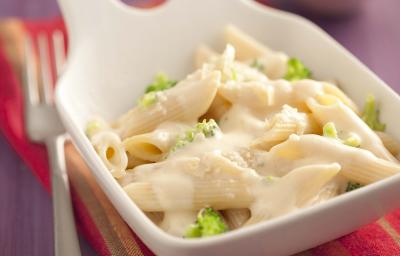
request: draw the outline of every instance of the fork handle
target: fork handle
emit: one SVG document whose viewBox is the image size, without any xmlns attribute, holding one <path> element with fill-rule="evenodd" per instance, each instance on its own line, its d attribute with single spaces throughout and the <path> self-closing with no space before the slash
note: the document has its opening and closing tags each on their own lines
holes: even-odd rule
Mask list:
<svg viewBox="0 0 400 256">
<path fill-rule="evenodd" d="M 54 229 L 54 235 L 55 255 L 58 256 L 81 255 L 78 238 L 75 226 L 68 179 L 65 161 L 64 148 L 65 138 L 63 135 L 50 138 L 46 141 L 51 170 L 52 186 Z"/>
</svg>

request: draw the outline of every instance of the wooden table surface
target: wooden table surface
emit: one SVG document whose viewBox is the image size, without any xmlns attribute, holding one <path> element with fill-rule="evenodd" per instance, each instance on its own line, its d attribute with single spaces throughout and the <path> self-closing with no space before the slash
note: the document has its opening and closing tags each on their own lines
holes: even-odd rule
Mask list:
<svg viewBox="0 0 400 256">
<path fill-rule="evenodd" d="M 9 145 L 3 135 L 0 134 L 0 255 L 24 255 L 41 256 L 52 255 L 53 244 L 51 198 L 45 191 Z M 364 5 L 358 14 L 346 19 L 328 20 L 314 18 L 312 19 L 334 37 L 398 92 L 400 92 L 400 70 L 399 66 L 400 58 L 400 16 L 400 0 L 364 0 Z M 0 0 L 0 17 L 16 16 L 34 18 L 54 16 L 59 15 L 55 0 Z M 95 255 L 94 251 L 88 246 L 87 242 L 81 239 L 83 255 Z"/>
</svg>

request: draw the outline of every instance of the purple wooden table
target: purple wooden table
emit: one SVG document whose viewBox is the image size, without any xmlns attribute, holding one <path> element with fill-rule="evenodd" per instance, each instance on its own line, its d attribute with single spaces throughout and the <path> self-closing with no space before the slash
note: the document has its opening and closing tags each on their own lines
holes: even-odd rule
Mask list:
<svg viewBox="0 0 400 256">
<path fill-rule="evenodd" d="M 51 199 L 8 144 L 3 135 L 0 134 L 0 255 L 24 255 L 41 256 L 52 255 L 53 240 L 52 235 L 52 224 Z M 398 25 L 400 21 L 400 0 L 364 0 L 365 4 L 358 14 L 350 19 L 340 20 L 325 20 L 313 18 L 315 22 L 321 26 L 366 64 L 398 92 L 400 92 L 400 29 Z M 0 0 L 0 17 L 13 16 L 29 17 L 33 18 L 58 15 L 57 5 L 54 0 Z M 83 255 L 91 255 L 95 254 L 85 241 L 81 239 Z"/>
</svg>

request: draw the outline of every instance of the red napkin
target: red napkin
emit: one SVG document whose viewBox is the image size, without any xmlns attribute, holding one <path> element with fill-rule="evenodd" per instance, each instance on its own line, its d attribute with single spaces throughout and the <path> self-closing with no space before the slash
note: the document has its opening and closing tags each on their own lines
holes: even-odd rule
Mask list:
<svg viewBox="0 0 400 256">
<path fill-rule="evenodd" d="M 24 33 L 34 34 L 40 32 L 50 33 L 55 29 L 60 29 L 65 32 L 63 22 L 59 19 L 51 21 L 37 22 L 23 22 L 16 20 L 11 20 L 0 22 L 0 129 L 16 151 L 46 189 L 50 192 L 48 162 L 46 150 L 43 146 L 31 143 L 26 137 L 24 129 L 22 92 L 19 76 L 22 65 L 22 37 Z M 110 202 L 98 186 L 87 167 L 72 144 L 66 144 L 66 151 L 67 164 L 69 173 L 75 214 L 78 229 L 87 239 L 99 255 L 154 255 L 151 251 L 146 247 L 121 218 Z M 337 256 L 354 255 L 363 255 L 367 256 L 380 255 L 386 256 L 400 255 L 400 209 L 387 215 L 376 222 L 368 225 L 348 235 L 304 252 L 298 255 L 314 255 L 318 256 L 327 255 Z"/>
</svg>

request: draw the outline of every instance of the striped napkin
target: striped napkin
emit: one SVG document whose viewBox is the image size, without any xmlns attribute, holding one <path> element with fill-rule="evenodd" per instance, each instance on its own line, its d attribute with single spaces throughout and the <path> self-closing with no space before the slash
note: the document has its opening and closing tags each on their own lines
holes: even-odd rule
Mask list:
<svg viewBox="0 0 400 256">
<path fill-rule="evenodd" d="M 20 75 L 22 66 L 23 48 L 23 38 L 24 34 L 50 33 L 56 29 L 65 30 L 62 20 L 41 21 L 31 22 L 12 19 L 0 21 L 0 129 L 23 161 L 27 164 L 43 186 L 50 192 L 48 160 L 45 147 L 29 142 L 24 131 L 23 106 Z M 65 143 L 66 158 L 69 175 L 76 222 L 78 229 L 86 238 L 99 255 L 154 255 L 148 248 L 135 234 L 123 220 L 98 185 L 84 161 L 71 143 Z M 396 210 L 380 219 L 376 222 L 363 227 L 350 234 L 297 255 L 334 256 L 361 255 L 369 256 L 380 255 L 386 256 L 400 255 L 400 210 Z M 331 224 L 327 222 L 326 229 Z"/>
</svg>

